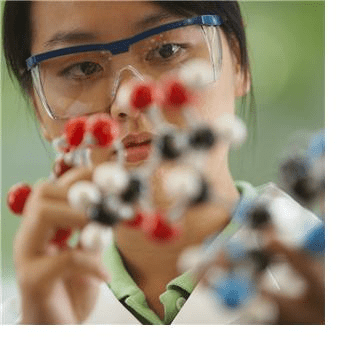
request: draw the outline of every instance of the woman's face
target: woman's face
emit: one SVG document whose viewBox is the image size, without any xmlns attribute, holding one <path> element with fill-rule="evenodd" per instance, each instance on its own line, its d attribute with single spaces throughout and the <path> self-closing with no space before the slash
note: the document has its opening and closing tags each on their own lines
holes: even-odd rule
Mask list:
<svg viewBox="0 0 338 338">
<path fill-rule="evenodd" d="M 148 21 L 154 28 L 154 20 L 144 20 L 148 18 L 163 15 L 164 9 L 149 2 L 99 1 L 46 2 L 34 1 L 32 7 L 32 55 L 77 44 L 105 43 L 126 38 L 151 28 L 144 23 Z M 215 121 L 222 113 L 234 114 L 235 97 L 243 94 L 243 88 L 242 77 L 234 54 L 230 49 L 224 34 L 222 34 L 223 60 L 221 77 L 201 93 L 200 106 L 194 118 L 209 121 Z M 122 137 L 131 134 L 149 133 L 149 136 L 153 132 L 149 117 L 144 114 L 132 114 L 126 115 L 118 109 L 114 102 L 109 113 L 114 117 L 118 117 Z M 52 120 L 42 106 L 34 91 L 32 98 L 44 135 L 48 141 L 61 136 L 66 120 Z M 94 164 L 109 160 L 112 156 L 109 150 L 93 150 L 92 157 Z M 131 156 L 129 165 L 136 165 L 140 163 L 137 156 Z M 224 163 L 224 157 L 228 151 L 224 147 L 224 153 L 219 160 Z M 181 19 L 172 15 L 165 20 Z M 160 20 L 158 26 L 164 23 Z"/>
</svg>

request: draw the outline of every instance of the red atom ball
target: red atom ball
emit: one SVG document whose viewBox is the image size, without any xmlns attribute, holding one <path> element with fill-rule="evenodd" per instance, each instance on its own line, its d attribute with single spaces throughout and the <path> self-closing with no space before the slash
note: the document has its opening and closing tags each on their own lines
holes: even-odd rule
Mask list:
<svg viewBox="0 0 338 338">
<path fill-rule="evenodd" d="M 84 135 L 86 131 L 86 118 L 82 117 L 78 118 L 76 118 L 71 120 L 66 124 L 65 129 L 65 136 L 68 143 L 70 145 L 75 147 L 80 145 L 84 137 Z"/>
<path fill-rule="evenodd" d="M 22 214 L 25 204 L 26 201 L 28 197 L 32 190 L 30 186 L 24 183 L 16 183 L 9 191 L 7 197 L 7 202 L 8 206 L 13 213 L 18 214 Z"/>
<path fill-rule="evenodd" d="M 150 105 L 153 101 L 153 91 L 152 86 L 144 84 L 140 84 L 142 85 L 135 86 L 131 96 L 131 106 L 136 109 L 143 109 Z"/>
<path fill-rule="evenodd" d="M 72 232 L 71 228 L 59 228 L 56 232 L 52 240 L 51 239 L 51 243 L 56 245 L 60 247 L 61 248 L 66 248 L 67 246 L 67 241 L 71 235 L 72 233 Z"/>
<path fill-rule="evenodd" d="M 144 218 L 143 214 L 139 212 L 140 213 L 137 213 L 134 219 L 130 220 L 124 222 L 125 225 L 131 228 L 139 228 L 141 225 L 144 219 Z"/>
<path fill-rule="evenodd" d="M 145 231 L 146 231 L 152 240 L 159 242 L 163 242 L 171 240 L 177 236 L 179 231 L 170 225 L 170 223 L 159 213 L 157 213 L 150 218 L 146 221 L 150 221 L 151 224 L 146 225 Z"/>
<path fill-rule="evenodd" d="M 170 84 L 167 92 L 167 104 L 172 106 L 179 107 L 187 103 L 189 98 L 188 92 L 187 90 L 181 83 L 177 82 L 172 82 L 174 83 Z"/>
<path fill-rule="evenodd" d="M 93 120 L 93 121 L 90 128 L 90 131 L 92 135 L 96 141 L 96 145 L 100 146 L 101 147 L 106 147 L 112 145 L 113 141 L 118 137 L 119 131 L 118 123 L 114 120 L 108 117 L 98 117 Z"/>
<path fill-rule="evenodd" d="M 61 158 L 56 160 L 54 165 L 53 167 L 53 171 L 54 175 L 58 178 L 60 177 L 66 172 L 72 168 L 73 167 L 67 164 L 66 164 L 63 158 Z"/>
</svg>

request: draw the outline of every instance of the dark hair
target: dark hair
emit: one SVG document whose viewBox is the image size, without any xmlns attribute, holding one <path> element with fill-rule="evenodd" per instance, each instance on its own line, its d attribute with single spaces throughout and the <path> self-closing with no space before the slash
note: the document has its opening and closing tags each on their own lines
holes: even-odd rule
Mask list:
<svg viewBox="0 0 338 338">
<path fill-rule="evenodd" d="M 30 73 L 26 69 L 25 61 L 30 55 L 31 43 L 30 14 L 31 1 L 6 1 L 3 13 L 3 35 L 2 37 L 4 54 L 8 71 L 12 78 L 13 74 L 26 94 L 32 89 L 32 81 Z"/>
<path fill-rule="evenodd" d="M 25 61 L 31 54 L 31 19 L 29 15 L 32 1 L 9 1 L 7 0 L 4 7 L 3 30 L 3 47 L 7 66 L 10 75 L 15 77 L 18 81 L 23 92 L 27 94 L 32 90 L 32 80 L 30 72 L 27 71 Z M 224 22 L 221 27 L 227 38 L 230 48 L 234 51 L 239 49 L 239 61 L 246 80 L 246 75 L 250 74 L 250 70 L 246 39 L 243 21 L 239 5 L 236 1 L 155 1 L 153 2 L 172 13 L 184 16 L 195 14 L 216 14 L 221 16 Z M 250 98 L 249 119 L 255 123 L 255 111 L 253 91 L 251 84 Z M 247 96 L 242 99 L 241 116 L 246 118 L 245 113 L 247 109 Z"/>
</svg>

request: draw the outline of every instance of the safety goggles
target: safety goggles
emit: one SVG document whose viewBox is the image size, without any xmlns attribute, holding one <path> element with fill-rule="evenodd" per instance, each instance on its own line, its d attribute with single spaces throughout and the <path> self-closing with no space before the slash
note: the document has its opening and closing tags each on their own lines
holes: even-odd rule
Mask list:
<svg viewBox="0 0 338 338">
<path fill-rule="evenodd" d="M 221 17 L 214 15 L 204 15 L 196 17 L 168 23 L 141 33 L 126 39 L 103 44 L 93 44 L 69 47 L 31 56 L 26 60 L 27 68 L 31 72 L 34 86 L 45 109 L 52 119 L 66 119 L 96 113 L 109 111 L 122 80 L 131 74 L 139 79 L 150 78 L 157 80 L 167 73 L 176 71 L 186 63 L 194 59 L 201 59 L 208 62 L 213 70 L 212 81 L 216 81 L 220 73 L 222 61 L 222 48 L 219 27 L 222 23 Z"/>
</svg>

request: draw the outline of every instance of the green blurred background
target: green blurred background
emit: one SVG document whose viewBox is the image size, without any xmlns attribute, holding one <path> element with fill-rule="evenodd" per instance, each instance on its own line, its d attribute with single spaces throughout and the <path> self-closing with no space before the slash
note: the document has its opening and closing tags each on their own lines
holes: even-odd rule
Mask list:
<svg viewBox="0 0 338 338">
<path fill-rule="evenodd" d="M 234 178 L 247 180 L 257 185 L 270 181 L 277 181 L 278 158 L 285 146 L 288 137 L 296 131 L 303 130 L 314 131 L 324 127 L 324 1 L 242 1 L 241 5 L 247 29 L 248 46 L 251 63 L 257 115 L 256 123 L 249 125 L 250 136 L 255 130 L 256 136 L 255 141 L 233 152 L 231 156 L 231 165 Z M 3 55 L 1 62 L 1 230 L 1 272 L 3 300 L 7 299 L 15 288 L 14 275 L 14 266 L 12 258 L 12 241 L 19 224 L 19 218 L 9 213 L 6 206 L 6 195 L 9 188 L 20 180 L 33 184 L 42 177 L 48 177 L 54 157 L 54 153 L 48 144 L 42 141 L 31 109 L 22 98 L 17 86 L 10 81 L 4 65 Z M 109 264 L 109 255 L 105 258 Z"/>
</svg>

